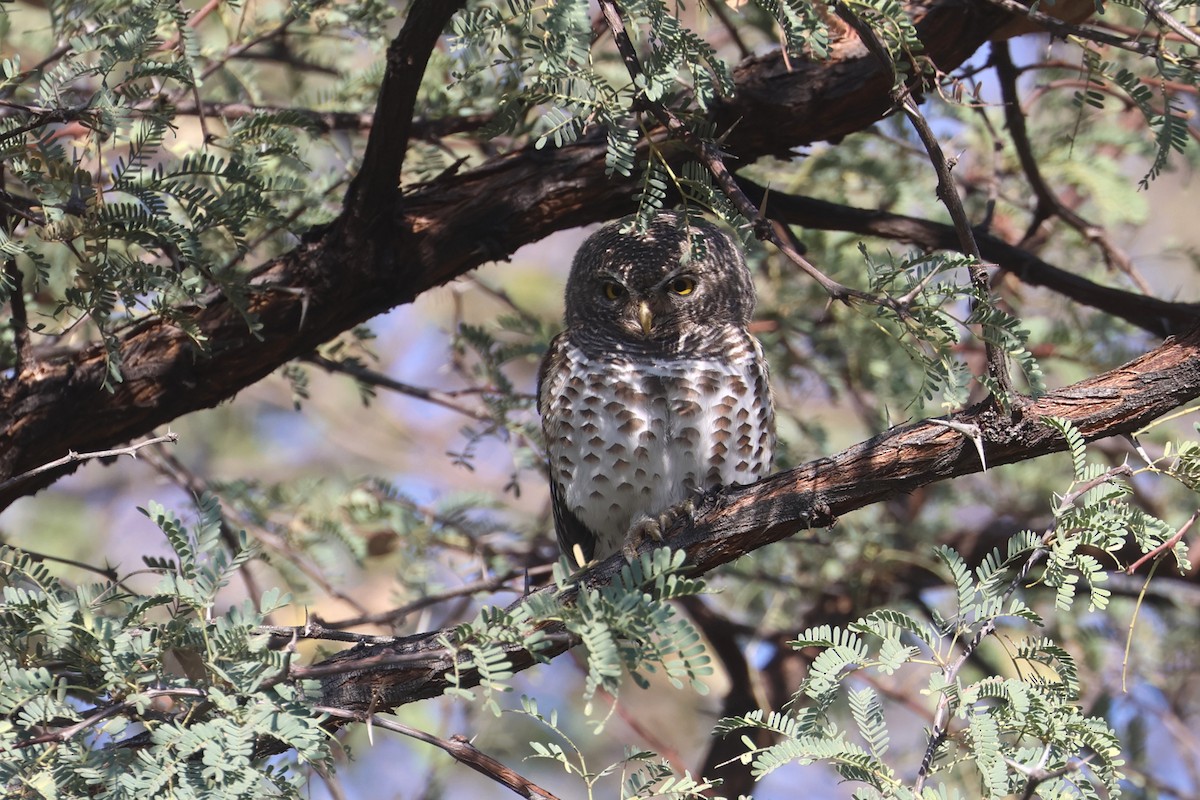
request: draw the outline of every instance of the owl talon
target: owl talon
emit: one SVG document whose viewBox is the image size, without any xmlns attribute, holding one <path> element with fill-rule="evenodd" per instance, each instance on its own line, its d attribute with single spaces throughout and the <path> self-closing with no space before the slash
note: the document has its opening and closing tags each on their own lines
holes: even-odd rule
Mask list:
<svg viewBox="0 0 1200 800">
<path fill-rule="evenodd" d="M 686 519 L 689 525 L 695 520 L 695 504 L 691 497 L 668 509 L 656 518 L 644 516 L 636 521 L 627 533 L 622 550 L 627 562 L 632 563 L 637 557 L 638 550 L 648 541 L 660 543 L 664 541 L 663 532 L 670 529 L 679 519 Z"/>
<path fill-rule="evenodd" d="M 662 542 L 662 530 L 661 517 L 657 520 L 651 517 L 643 516 L 634 522 L 626 535 L 622 550 L 627 562 L 631 563 L 637 558 L 638 552 L 642 545 L 651 540 L 658 542 Z"/>
</svg>

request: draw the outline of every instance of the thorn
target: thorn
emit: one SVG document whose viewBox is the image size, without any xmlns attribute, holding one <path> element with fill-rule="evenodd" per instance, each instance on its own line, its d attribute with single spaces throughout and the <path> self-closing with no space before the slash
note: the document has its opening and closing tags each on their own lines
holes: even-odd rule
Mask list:
<svg viewBox="0 0 1200 800">
<path fill-rule="evenodd" d="M 981 431 L 978 425 L 957 422 L 935 418 L 929 418 L 927 422 L 945 427 L 960 432 L 972 441 L 978 454 L 981 463 L 982 471 L 986 472 L 987 467 Z"/>
</svg>

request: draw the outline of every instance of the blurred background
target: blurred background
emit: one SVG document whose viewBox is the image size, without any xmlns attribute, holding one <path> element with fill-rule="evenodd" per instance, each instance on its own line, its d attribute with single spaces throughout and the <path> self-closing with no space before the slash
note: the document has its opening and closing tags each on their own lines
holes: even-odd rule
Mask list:
<svg viewBox="0 0 1200 800">
<path fill-rule="evenodd" d="M 227 588 L 229 605 L 278 584 L 291 592 L 293 604 L 269 620 L 278 626 L 363 619 L 353 630 L 384 634 L 426 631 L 468 619 L 484 604 L 509 604 L 556 556 L 532 398 L 540 353 L 560 324 L 563 286 L 573 254 L 590 229 L 563 231 L 386 314 L 242 392 L 229 403 L 172 422 L 179 444 L 104 463 L 95 462 L 0 514 L 0 541 L 54 557 L 134 571 L 146 555 L 169 556 L 168 544 L 138 509 L 155 500 L 187 518 L 197 488 L 217 493 L 232 523 L 261 542 L 266 558 Z M 806 665 L 785 643 L 809 624 L 858 616 L 887 603 L 934 609 L 949 599 L 932 551 L 942 541 L 966 550 L 988 549 L 1020 529 L 1046 526 L 1053 492 L 1066 489 L 1071 471 L 1064 455 L 940 484 L 846 516 L 833 529 L 813 531 L 765 548 L 710 576 L 713 593 L 696 601 L 716 614 L 751 669 L 754 699 L 777 708 L 796 689 Z M 1031 66 L 1020 82 L 1043 173 L 1074 209 L 1105 229 L 1136 268 L 1125 274 L 1107 267 L 1098 248 L 1057 222 L 1032 238 L 1042 259 L 1098 281 L 1181 301 L 1197 300 L 1200 244 L 1193 165 L 1184 158 L 1143 190 L 1137 186 L 1153 158 L 1132 108 L 1114 101 L 1084 117 L 1072 101 L 1070 47 L 1033 34 L 1011 41 L 1014 62 Z M 942 413 L 982 394 L 975 384 L 925 393 L 925 373 L 898 331 L 866 309 L 830 305 L 821 291 L 776 254 L 754 244 L 748 253 L 761 294 L 755 327 L 770 356 L 780 417 L 779 470 L 831 453 L 904 421 Z M 1054 617 L 1052 592 L 1026 599 L 1054 619 L 1050 634 L 1078 651 L 1087 712 L 1106 716 L 1127 743 L 1133 796 L 1200 798 L 1200 709 L 1196 701 L 1200 646 L 1195 574 L 1157 580 L 1144 595 L 1140 578 L 1116 586 L 1109 609 Z M 575 654 L 515 676 L 511 704 L 522 692 L 564 712 L 562 729 L 582 745 L 593 770 L 620 759 L 626 747 L 654 749 L 680 772 L 700 770 L 731 682 L 727 664 L 718 664 L 706 697 L 656 681 L 651 691 L 627 687 L 597 738 L 591 732 L 609 709 L 579 713 L 584 670 Z M 834 144 L 813 145 L 788 162 L 758 161 L 741 173 L 777 190 L 943 221 L 926 157 L 903 121 L 890 119 Z M 1031 211 L 1031 195 L 1011 147 L 1004 143 L 998 93 L 983 52 L 963 69 L 976 102 L 925 104 L 974 220 L 991 204 L 992 232 L 1019 241 Z M 386 36 L 398 27 L 395 9 L 356 29 L 347 4 L 329 3 L 315 9 L 311 35 L 287 39 L 292 52 L 323 68 L 295 71 L 277 63 L 257 67 L 258 100 L 321 109 L 369 108 Z M 1052 389 L 1112 367 L 1158 343 L 1147 334 L 998 272 L 994 291 L 1030 332 L 1028 343 Z M 359 726 L 341 739 L 348 754 L 334 780 L 312 783 L 313 798 L 466 798 L 504 796 L 502 789 L 422 744 Z M 399 720 L 445 737 L 458 733 L 562 797 L 579 797 L 579 782 L 548 761 L 528 760 L 530 739 L 555 737 L 524 716 L 491 714 L 461 700 L 438 699 L 401 708 Z M 291 230 L 276 230 L 257 244 L 247 268 L 295 245 L 299 230 L 331 220 L 361 149 L 361 131 L 334 131 L 323 137 L 297 133 L 306 159 L 284 165 L 309 183 L 281 206 L 299 212 Z M 930 708 L 919 676 L 903 671 L 874 687 L 886 696 L 894 735 L 889 758 L 911 774 L 924 750 Z M 414 143 L 410 180 L 420 180 L 464 157 L 467 168 L 526 140 L 517 135 L 484 142 L 472 134 Z M 799 229 L 811 261 L 846 285 L 866 288 L 870 275 L 856 235 Z M 794 765 L 775 772 L 754 790 L 757 800 L 845 798 L 850 792 L 828 768 Z M 5 3 L 3 43 L 30 64 L 51 51 L 49 9 L 36 2 Z M 429 115 L 492 108 L 484 93 L 465 103 L 452 77 L 458 55 L 447 41 L 431 66 L 422 106 Z M 1194 511 L 1196 495 L 1144 474 L 1133 483 L 1138 503 L 1176 525 Z M 286 4 L 248 1 L 246 9 L 223 8 L 198 30 L 217 41 L 242 26 L 268 27 Z M 751 51 L 776 48 L 776 33 L 762 11 L 729 9 Z M 728 31 L 700 8 L 681 13 L 733 63 L 739 52 Z M 1149 433 L 1142 443 L 1154 454 L 1168 436 L 1195 436 L 1195 412 Z M 205 137 L 193 116 L 171 131 L 164 149 L 182 153 Z M 884 266 L 911 255 L 903 243 L 865 240 L 870 260 Z M 968 336 L 950 349 L 972 372 L 979 372 L 982 349 Z M 1125 441 L 1104 441 L 1092 451 L 1114 463 L 1138 456 Z M 65 266 L 40 299 L 47 309 L 70 278 Z M 318 661 L 330 646 L 302 641 L 304 659 Z M 979 655 L 987 669 L 1004 662 L 998 647 Z M 494 579 L 501 589 L 468 594 L 463 587 Z M 613 69 L 612 53 L 599 50 L 599 69 Z M 62 565 L 62 574 L 82 581 L 87 574 Z M 962 302 L 946 315 L 966 318 Z"/>
</svg>

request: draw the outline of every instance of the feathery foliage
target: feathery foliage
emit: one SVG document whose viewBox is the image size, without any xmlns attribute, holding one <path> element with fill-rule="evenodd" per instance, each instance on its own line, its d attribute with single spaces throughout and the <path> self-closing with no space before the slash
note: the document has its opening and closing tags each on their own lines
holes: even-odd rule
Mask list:
<svg viewBox="0 0 1200 800">
<path fill-rule="evenodd" d="M 0 728 L 0 781 L 13 796 L 190 797 L 300 797 L 307 778 L 305 765 L 331 765 L 327 736 L 311 709 L 314 686 L 277 680 L 286 671 L 288 654 L 268 648 L 268 637 L 254 634 L 265 614 L 288 603 L 287 596 L 272 588 L 260 598 L 217 611 L 218 593 L 257 551 L 242 532 L 232 555 L 221 540 L 221 512 L 212 496 L 200 499 L 198 519 L 190 526 L 152 502 L 145 511 L 165 537 L 174 557 L 147 557 L 145 573 L 156 578 L 145 591 L 131 589 L 141 576 L 120 574 L 101 582 L 71 585 L 60 580 L 40 561 L 16 549 L 4 548 L 0 554 L 3 599 L 0 603 L 0 672 L 5 687 L 0 703 L 5 722 Z M 258 752 L 266 741 L 281 742 L 292 752 L 287 758 L 267 761 Z M 43 736 L 47 725 L 60 732 Z"/>
<path fill-rule="evenodd" d="M 1164 425 L 1102 450 L 1064 419 L 1046 419 L 1070 454 L 919 489 L 733 562 L 700 581 L 676 550 L 648 552 L 603 586 L 555 567 L 533 397 L 534 365 L 560 324 L 543 274 L 528 278 L 524 261 L 502 278 L 472 277 L 371 328 L 355 325 L 302 360 L 279 366 L 280 336 L 263 356 L 264 387 L 196 420 L 178 456 L 145 459 L 180 491 L 146 505 L 152 543 L 97 513 L 96 469 L 49 500 L 69 509 L 4 517 L 0 560 L 0 787 L 19 797 L 303 797 L 335 766 L 321 689 L 289 674 L 302 660 L 321 660 L 299 640 L 313 634 L 366 643 L 441 630 L 433 649 L 450 663 L 448 699 L 420 707 L 421 729 L 467 732 L 481 747 L 570 783 L 566 797 L 693 798 L 725 791 L 714 764 L 691 763 L 694 731 L 742 737 L 757 796 L 770 799 L 773 783 L 837 775 L 855 797 L 1150 797 L 1192 790 L 1171 785 L 1160 715 L 1185 731 L 1195 720 L 1196 613 L 1177 576 L 1190 571 L 1200 446 Z M 1142 275 L 1150 251 L 1197 263 L 1170 217 L 1170 172 L 1195 166 L 1197 50 L 1188 4 L 1108 3 L 1104 28 L 1014 44 L 1020 135 L 991 90 L 997 57 L 937 69 L 917 31 L 929 5 L 857 0 L 826 7 L 801 0 L 613 2 L 633 58 L 588 0 L 470 0 L 438 40 L 419 88 L 397 194 L 446 210 L 462 179 L 558 148 L 593 147 L 640 229 L 663 207 L 722 218 L 744 243 L 760 296 L 754 327 L 772 366 L 783 469 L 879 432 L 931 405 L 955 411 L 1000 389 L 980 362 L 983 342 L 1003 351 L 1030 397 L 1107 369 L 1149 348 L 1149 336 L 1088 305 L 1097 290 L 1187 286 L 1177 274 Z M 387 48 L 405 20 L 438 5 L 367 0 L 216 2 L 15 1 L 0 8 L 0 305 L 0 369 L 6 382 L 74 366 L 85 351 L 108 366 L 101 391 L 128 391 L 126 334 L 166 320 L 197 364 L 262 333 L 255 311 L 274 296 L 313 290 L 265 282 L 262 269 L 281 257 L 301 269 L 342 212 L 343 195 L 378 124 L 373 115 L 385 77 L 425 56 Z M 971 229 L 1029 257 L 993 266 L 948 251 L 930 158 L 900 113 L 832 143 L 783 142 L 755 160 L 731 147 L 749 118 L 718 129 L 741 85 L 765 101 L 795 73 L 832 82 L 818 110 L 843 115 L 839 69 L 865 70 L 846 21 L 851 16 L 876 34 L 889 61 L 879 85 L 910 89 L 947 153 Z M 817 268 L 858 293 L 842 304 L 756 236 L 764 228 L 713 174 L 715 163 L 769 190 L 759 210 L 772 217 L 777 193 L 820 202 L 793 231 Z M 408 743 L 352 742 L 364 726 L 345 724 L 336 733 L 371 770 Z M 591 217 L 566 192 L 537 207 L 560 228 Z M 218 300 L 242 314 L 237 332 L 206 333 L 197 320 Z M 142 570 L 112 566 L 100 547 L 147 553 Z M 444 758 L 416 791 L 453 793 Z M 140 393 L 127 403 L 130 418 L 151 419 L 158 409 Z M 725 697 L 691 717 L 685 704 L 708 691 Z M 83 407 L 61 427 L 74 435 L 94 420 Z M 578 658 L 518 671 L 572 645 Z M 194 521 L 166 509 L 196 495 Z M 499 258 L 489 239 L 454 244 Z M 556 281 L 569 257 L 548 247 Z M 639 744 L 608 747 L 629 725 Z M 971 268 L 989 271 L 988 292 L 969 278 Z M 348 401 L 324 373 L 350 379 Z M 547 169 L 538 188 L 570 183 Z M 327 287 L 343 276 L 308 275 Z"/>
</svg>

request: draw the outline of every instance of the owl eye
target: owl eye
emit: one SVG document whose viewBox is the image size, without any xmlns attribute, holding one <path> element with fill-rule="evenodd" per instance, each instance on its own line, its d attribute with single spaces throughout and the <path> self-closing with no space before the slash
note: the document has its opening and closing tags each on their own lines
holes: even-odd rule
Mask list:
<svg viewBox="0 0 1200 800">
<path fill-rule="evenodd" d="M 674 279 L 670 282 L 669 287 L 670 291 L 681 296 L 686 296 L 692 293 L 696 287 L 696 280 L 692 277 L 682 276 Z"/>
<path fill-rule="evenodd" d="M 614 301 L 623 296 L 626 292 L 625 288 L 617 282 L 605 282 L 602 286 L 602 291 L 607 299 Z"/>
</svg>

